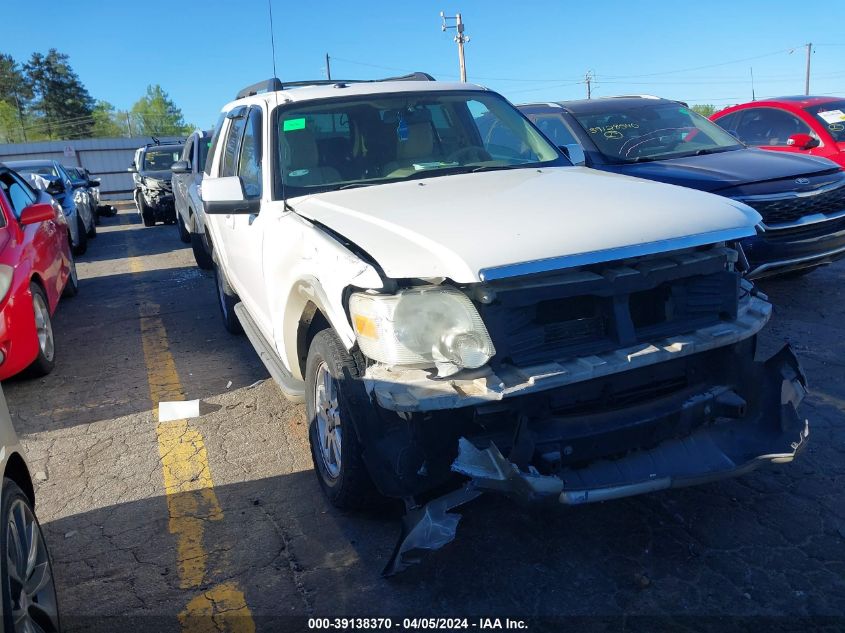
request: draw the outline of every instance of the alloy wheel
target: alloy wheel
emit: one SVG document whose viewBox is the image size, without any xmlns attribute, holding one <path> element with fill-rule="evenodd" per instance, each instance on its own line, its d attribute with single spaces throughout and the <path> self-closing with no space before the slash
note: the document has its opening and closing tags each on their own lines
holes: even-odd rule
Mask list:
<svg viewBox="0 0 845 633">
<path fill-rule="evenodd" d="M 33 292 L 33 304 L 35 319 L 36 330 L 40 349 L 42 354 L 48 361 L 52 361 L 54 356 L 54 340 L 49 310 L 43 297 L 39 294 Z"/>
<path fill-rule="evenodd" d="M 6 526 L 7 560 L 7 581 L 11 603 L 11 613 L 15 633 L 50 633 L 59 631 L 57 599 L 47 549 L 31 508 L 22 499 L 16 498 L 11 505 Z"/>
<path fill-rule="evenodd" d="M 340 475 L 341 467 L 342 428 L 338 405 L 338 391 L 336 381 L 332 376 L 325 362 L 321 362 L 317 369 L 315 384 L 315 412 L 317 424 L 317 432 L 323 465 L 331 478 L 335 479 Z"/>
</svg>

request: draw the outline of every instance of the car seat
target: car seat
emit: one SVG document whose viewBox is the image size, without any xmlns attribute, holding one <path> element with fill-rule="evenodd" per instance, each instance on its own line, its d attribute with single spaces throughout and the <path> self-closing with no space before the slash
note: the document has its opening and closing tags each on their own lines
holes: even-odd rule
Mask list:
<svg viewBox="0 0 845 633">
<path fill-rule="evenodd" d="M 320 165 L 317 143 L 312 131 L 306 128 L 299 130 L 284 132 L 284 181 L 286 185 L 295 186 L 309 186 L 335 183 L 342 180 L 339 171 L 333 167 Z"/>
</svg>

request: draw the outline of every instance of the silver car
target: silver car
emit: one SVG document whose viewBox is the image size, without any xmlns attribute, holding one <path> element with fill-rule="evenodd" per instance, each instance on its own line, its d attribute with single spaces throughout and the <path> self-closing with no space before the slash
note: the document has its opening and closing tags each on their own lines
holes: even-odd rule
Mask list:
<svg viewBox="0 0 845 633">
<path fill-rule="evenodd" d="M 42 631 L 52 633 L 61 631 L 56 591 L 51 561 L 44 537 L 34 511 L 34 489 L 22 449 L 12 424 L 1 386 L 0 389 L 0 464 L 3 474 L 2 488 L 0 488 L 0 585 L 2 632 L 15 633 Z"/>
<path fill-rule="evenodd" d="M 69 227 L 74 255 L 83 255 L 87 249 L 88 236 L 93 237 L 96 233 L 94 217 L 87 205 L 77 205 L 75 198 L 75 191 L 72 179 L 65 169 L 58 161 L 47 159 L 4 162 L 6 166 L 27 178 L 33 175 L 45 179 L 48 183 L 45 190 L 59 202 L 65 215 Z"/>
<path fill-rule="evenodd" d="M 211 269 L 213 264 L 210 244 L 205 231 L 205 213 L 200 191 L 205 163 L 212 137 L 213 131 L 203 131 L 197 130 L 188 137 L 180 159 L 171 166 L 174 200 L 180 239 L 186 243 L 190 243 L 198 266 L 203 269 Z"/>
</svg>

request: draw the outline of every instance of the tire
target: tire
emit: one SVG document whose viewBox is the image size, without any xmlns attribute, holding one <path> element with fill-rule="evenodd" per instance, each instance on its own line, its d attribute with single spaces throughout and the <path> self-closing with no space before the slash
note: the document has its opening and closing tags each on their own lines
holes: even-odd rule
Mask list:
<svg viewBox="0 0 845 633">
<path fill-rule="evenodd" d="M 145 227 L 151 227 L 155 225 L 155 217 L 153 211 L 145 202 L 142 194 L 139 194 L 137 200 L 137 204 L 143 223 Z"/>
<path fill-rule="evenodd" d="M 191 233 L 187 229 L 182 218 L 181 214 L 177 213 L 177 226 L 178 230 L 179 238 L 182 242 L 187 244 L 191 242 Z"/>
<path fill-rule="evenodd" d="M 75 261 L 72 255 L 70 265 L 71 271 L 70 275 L 62 292 L 62 297 L 68 298 L 76 296 L 79 290 L 78 283 L 78 276 Z"/>
<path fill-rule="evenodd" d="M 220 269 L 219 264 L 214 264 L 214 270 L 218 299 L 221 315 L 225 329 L 232 334 L 241 334 L 243 331 L 241 324 L 234 311 L 234 307 L 241 301 L 238 296 L 229 284 L 224 274 Z"/>
<path fill-rule="evenodd" d="M 96 229 L 97 222 L 92 220 L 92 224 L 90 230 L 88 230 L 86 234 L 89 239 L 95 239 L 97 236 L 97 227 Z M 95 213 L 93 217 L 97 217 Z"/>
<path fill-rule="evenodd" d="M 208 248 L 204 234 L 200 233 L 190 232 L 190 240 L 192 249 L 198 268 L 205 270 L 209 270 L 213 268 L 214 264 L 212 256 Z"/>
<path fill-rule="evenodd" d="M 56 633 L 61 631 L 58 603 L 51 561 L 43 534 L 34 512 L 31 501 L 14 481 L 4 476 L 2 486 L 2 507 L 0 511 L 0 551 L 4 552 L 0 560 L 0 592 L 2 596 L 3 631 L 43 631 L 47 633 Z M 29 607 L 21 616 L 31 621 L 19 621 L 16 629 L 15 618 L 20 607 L 21 598 L 25 593 Z M 26 573 L 27 562 L 26 555 L 32 549 L 35 553 L 35 564 L 30 574 Z M 24 576 L 22 584 L 19 579 Z M 39 626 L 32 626 L 33 622 Z"/>
<path fill-rule="evenodd" d="M 358 367 L 333 330 L 327 329 L 318 333 L 311 342 L 306 363 L 306 413 L 309 424 L 309 440 L 315 471 L 322 489 L 333 506 L 346 510 L 357 510 L 371 507 L 380 500 L 362 458 L 362 451 L 351 419 L 357 415 L 367 415 L 368 411 L 357 413 L 345 395 L 349 388 L 343 385 L 347 375 L 355 380 L 359 375 Z"/>
<path fill-rule="evenodd" d="M 25 371 L 31 377 L 40 377 L 49 374 L 55 366 L 55 342 L 52 325 L 52 321 L 49 309 L 49 304 L 45 293 L 39 285 L 33 282 L 30 286 L 33 306 L 33 317 L 35 321 L 38 349 L 38 354 L 35 359 Z"/>
<path fill-rule="evenodd" d="M 77 245 L 73 249 L 73 255 L 83 255 L 86 253 L 88 245 L 88 238 L 86 229 L 77 209 L 76 219 L 78 230 L 78 235 L 79 237 Z"/>
</svg>

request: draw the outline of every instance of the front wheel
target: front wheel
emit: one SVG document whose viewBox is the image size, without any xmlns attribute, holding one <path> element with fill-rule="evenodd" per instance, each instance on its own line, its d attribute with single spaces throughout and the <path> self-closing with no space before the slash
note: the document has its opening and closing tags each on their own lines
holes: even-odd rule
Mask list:
<svg viewBox="0 0 845 633">
<path fill-rule="evenodd" d="M 187 229 L 180 213 L 177 212 L 177 225 L 179 238 L 182 242 L 187 244 L 191 242 L 191 234 Z"/>
<path fill-rule="evenodd" d="M 38 349 L 38 353 L 35 359 L 26 371 L 31 377 L 39 377 L 49 374 L 55 366 L 55 344 L 50 311 L 47 296 L 40 286 L 35 283 L 30 284 Z"/>
<path fill-rule="evenodd" d="M 58 633 L 61 629 L 57 597 L 51 562 L 44 538 L 30 500 L 15 482 L 5 477 L 2 484 L 2 505 L 0 531 L 0 582 L 1 586 L 3 630 L 13 633 L 42 631 L 46 633 Z"/>
<path fill-rule="evenodd" d="M 62 297 L 75 297 L 78 293 L 78 275 L 74 258 L 71 253 L 69 269 L 70 268 L 68 279 L 62 293 Z"/>
<path fill-rule="evenodd" d="M 233 334 L 239 334 L 243 332 L 241 324 L 234 311 L 234 307 L 238 304 L 240 300 L 238 296 L 229 284 L 219 264 L 214 265 L 215 278 L 218 297 L 218 301 L 224 326 L 227 331 Z"/>
<path fill-rule="evenodd" d="M 151 227 L 155 225 L 155 217 L 152 209 L 144 202 L 143 194 L 138 194 L 137 205 L 145 227 Z"/>
<path fill-rule="evenodd" d="M 198 268 L 205 270 L 209 270 L 213 268 L 214 264 L 213 259 L 204 234 L 201 233 L 191 232 L 190 239 L 192 249 Z"/>
<path fill-rule="evenodd" d="M 78 237 L 78 242 L 73 249 L 73 255 L 82 255 L 86 253 L 88 244 L 87 245 L 88 240 L 87 231 L 77 209 L 76 217 Z"/>
<path fill-rule="evenodd" d="M 331 329 L 326 329 L 316 334 L 310 346 L 306 364 L 306 413 L 309 424 L 309 439 L 315 471 L 323 491 L 334 506 L 349 510 L 360 509 L 372 506 L 379 498 L 362 458 L 362 452 L 352 420 L 354 415 L 367 415 L 365 411 L 357 412 L 352 404 L 348 402 L 347 394 L 354 386 L 348 382 L 357 379 L 359 372 L 354 360 Z"/>
</svg>

